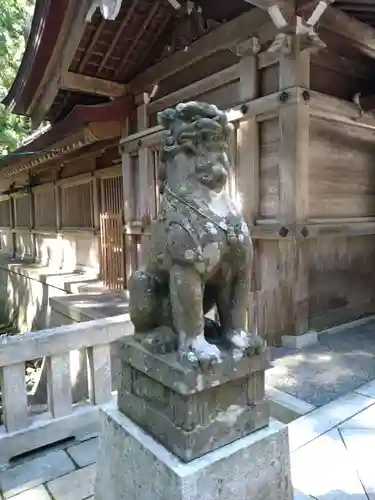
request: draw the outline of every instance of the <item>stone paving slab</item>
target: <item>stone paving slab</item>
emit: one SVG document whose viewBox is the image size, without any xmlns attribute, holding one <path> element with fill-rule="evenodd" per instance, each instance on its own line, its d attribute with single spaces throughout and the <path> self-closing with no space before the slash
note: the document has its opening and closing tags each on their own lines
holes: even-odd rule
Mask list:
<svg viewBox="0 0 375 500">
<path fill-rule="evenodd" d="M 86 499 L 94 494 L 94 488 L 96 472 L 96 464 L 94 464 L 89 466 L 75 471 L 47 483 L 47 487 L 55 500 L 82 500 Z"/>
<path fill-rule="evenodd" d="M 356 392 L 367 396 L 375 399 L 375 381 L 372 381 L 367 384 L 357 389 Z"/>
<path fill-rule="evenodd" d="M 312 441 L 319 436 L 336 427 L 353 416 L 359 413 L 365 409 L 375 404 L 374 399 L 353 392 L 341 397 L 322 407 L 315 410 L 310 413 L 295 420 L 288 425 L 290 449 L 294 451 Z"/>
<path fill-rule="evenodd" d="M 309 494 L 318 500 L 368 500 L 367 496 L 364 489 L 352 464 L 342 439 L 337 429 L 334 429 L 313 441 L 295 452 L 291 454 L 292 480 L 295 488 L 306 494 Z"/>
<path fill-rule="evenodd" d="M 309 495 L 307 495 L 298 490 L 294 489 L 294 495 L 293 500 L 315 500 L 314 498 Z"/>
<path fill-rule="evenodd" d="M 373 405 L 357 414 L 343 422 L 339 426 L 340 429 L 352 429 L 373 430 L 375 433 L 375 405 Z"/>
<path fill-rule="evenodd" d="M 78 467 L 85 467 L 96 462 L 98 449 L 98 437 L 73 446 L 66 449 L 67 452 Z"/>
<path fill-rule="evenodd" d="M 38 486 L 38 487 L 30 489 L 24 492 L 11 497 L 11 500 L 52 500 L 51 496 L 48 493 L 45 487 L 43 486 Z"/>
<path fill-rule="evenodd" d="M 24 491 L 28 490 L 75 470 L 75 465 L 65 451 L 56 451 L 34 459 L 0 473 L 0 489 L 5 499 L 9 498 Z"/>
<path fill-rule="evenodd" d="M 368 500 L 375 500 L 375 434 L 374 430 L 354 429 L 339 429 L 339 431 L 347 449 L 354 467 L 365 490 L 368 496 Z"/>
</svg>

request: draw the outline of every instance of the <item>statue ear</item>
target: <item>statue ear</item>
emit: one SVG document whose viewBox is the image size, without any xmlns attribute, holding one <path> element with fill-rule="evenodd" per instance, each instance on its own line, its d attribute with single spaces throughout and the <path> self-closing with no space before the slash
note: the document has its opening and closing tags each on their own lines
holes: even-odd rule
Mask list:
<svg viewBox="0 0 375 500">
<path fill-rule="evenodd" d="M 176 111 L 173 109 L 169 108 L 161 112 L 157 113 L 157 120 L 159 125 L 166 129 L 170 129 L 173 122 L 175 121 L 176 117 Z"/>
</svg>

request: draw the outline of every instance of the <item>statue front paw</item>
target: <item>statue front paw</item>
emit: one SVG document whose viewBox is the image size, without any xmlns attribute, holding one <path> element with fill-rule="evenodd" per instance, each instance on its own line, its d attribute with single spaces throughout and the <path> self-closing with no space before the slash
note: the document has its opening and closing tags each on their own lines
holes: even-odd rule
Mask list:
<svg viewBox="0 0 375 500">
<path fill-rule="evenodd" d="M 265 346 L 265 342 L 259 335 L 253 334 L 248 333 L 241 329 L 231 329 L 225 333 L 225 337 L 227 341 L 228 341 L 232 348 L 237 349 L 244 351 L 249 355 L 258 354 L 264 350 Z"/>
<path fill-rule="evenodd" d="M 203 335 L 200 335 L 189 342 L 186 348 L 182 349 L 181 356 L 182 360 L 187 362 L 196 368 L 200 367 L 202 371 L 206 372 L 213 366 L 221 361 L 221 353 L 217 346 L 213 345 L 206 341 Z"/>
</svg>

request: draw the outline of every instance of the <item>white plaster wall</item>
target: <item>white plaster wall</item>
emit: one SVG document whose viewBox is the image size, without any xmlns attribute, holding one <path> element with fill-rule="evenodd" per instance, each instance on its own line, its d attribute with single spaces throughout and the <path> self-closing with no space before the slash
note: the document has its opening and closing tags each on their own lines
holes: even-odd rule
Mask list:
<svg viewBox="0 0 375 500">
<path fill-rule="evenodd" d="M 93 234 L 81 232 L 83 233 L 65 233 L 57 235 L 53 234 L 35 234 L 36 261 L 49 266 L 53 268 L 71 272 L 78 268 L 85 268 L 94 270 L 99 272 L 100 263 L 99 254 L 100 256 L 99 237 Z"/>
<path fill-rule="evenodd" d="M 33 236 L 28 230 L 24 231 L 18 230 L 15 237 L 16 247 L 16 257 L 23 259 L 28 259 L 33 258 L 34 253 L 34 249 Z"/>
<path fill-rule="evenodd" d="M 9 230 L 1 230 L 0 233 L 0 255 L 11 256 L 13 253 L 13 245 L 12 232 Z"/>
<path fill-rule="evenodd" d="M 12 260 L 12 235 L 10 231 L 0 231 L 0 317 L 12 319 L 20 332 L 46 328 L 50 326 L 51 320 L 50 298 L 66 295 L 74 284 L 83 283 L 87 280 L 94 280 L 98 278 L 100 266 L 100 256 L 99 237 L 89 232 L 68 232 L 59 234 L 45 233 L 32 234 L 27 231 L 17 231 L 15 236 L 16 248 L 16 258 Z"/>
</svg>

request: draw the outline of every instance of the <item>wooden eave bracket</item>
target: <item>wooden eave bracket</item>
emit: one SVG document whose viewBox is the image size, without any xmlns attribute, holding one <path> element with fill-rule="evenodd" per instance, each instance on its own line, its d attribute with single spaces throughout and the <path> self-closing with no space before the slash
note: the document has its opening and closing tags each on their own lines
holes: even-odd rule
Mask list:
<svg viewBox="0 0 375 500">
<path fill-rule="evenodd" d="M 87 13 L 86 22 L 91 22 L 93 15 L 98 8 L 100 8 L 101 13 L 104 19 L 109 20 L 115 20 L 117 17 L 121 8 L 122 0 L 93 0 L 91 5 Z"/>
<path fill-rule="evenodd" d="M 259 53 L 261 47 L 260 44 L 259 39 L 256 37 L 251 37 L 241 42 L 230 48 L 230 50 L 234 53 L 239 57 L 244 57 L 250 55 L 255 55 Z"/>
<path fill-rule="evenodd" d="M 279 52 L 283 54 L 290 54 L 292 50 L 292 40 L 294 36 L 299 36 L 303 41 L 304 48 L 320 49 L 327 47 L 315 31 L 315 27 L 328 6 L 336 0 L 319 0 L 317 4 L 307 20 L 305 21 L 302 16 L 296 14 L 292 3 L 278 0 L 244 0 L 248 3 L 250 3 L 257 7 L 267 11 L 271 19 L 279 32 L 276 36 L 274 41 L 268 49 L 269 52 Z"/>
</svg>

